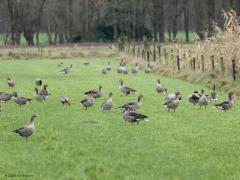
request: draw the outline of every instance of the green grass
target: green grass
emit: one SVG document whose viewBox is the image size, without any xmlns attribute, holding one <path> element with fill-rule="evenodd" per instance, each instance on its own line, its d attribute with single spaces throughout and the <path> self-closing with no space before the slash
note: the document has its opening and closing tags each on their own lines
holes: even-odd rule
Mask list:
<svg viewBox="0 0 240 180">
<path fill-rule="evenodd" d="M 9 92 L 16 90 L 20 96 L 32 97 L 35 78 L 40 77 L 49 85 L 49 89 L 52 95 L 46 102 L 40 103 L 35 100 L 28 106 L 19 107 L 11 101 L 4 105 L 0 116 L 0 179 L 4 179 L 6 174 L 10 175 L 21 174 L 32 175 L 32 179 L 135 179 L 143 180 L 150 179 L 240 179 L 240 140 L 239 131 L 240 127 L 239 114 L 239 102 L 227 113 L 219 111 L 211 106 L 206 109 L 201 109 L 188 103 L 186 98 L 193 90 L 203 88 L 199 85 L 195 85 L 181 80 L 168 78 L 153 74 L 146 75 L 142 72 L 136 75 L 120 75 L 116 73 L 117 63 L 112 59 L 114 70 L 104 77 L 100 72 L 107 62 L 106 58 L 99 58 L 91 61 L 91 66 L 85 68 L 81 65 L 85 60 L 70 59 L 63 62 L 67 64 L 73 64 L 73 71 L 67 76 L 58 73 L 57 65 L 63 60 L 32 60 L 0 61 L 0 77 L 1 81 L 0 90 Z M 131 100 L 135 100 L 138 95 L 123 96 L 118 89 L 118 79 L 123 79 L 127 85 L 135 88 L 144 95 L 143 104 L 139 111 L 149 116 L 150 121 L 132 125 L 123 121 L 121 111 L 115 108 L 110 112 L 102 112 L 99 107 L 110 91 L 114 93 L 113 99 L 115 107 Z M 176 112 L 168 112 L 162 107 L 163 101 L 163 95 L 158 96 L 155 92 L 155 81 L 159 76 L 170 91 L 180 91 L 183 96 L 183 100 Z M 35 111 L 39 116 L 36 123 L 37 129 L 27 142 L 22 138 L 14 134 L 12 130 L 29 122 L 30 114 Z M 100 83 L 103 87 L 103 97 L 97 100 L 95 105 L 86 111 L 80 106 L 79 101 L 84 98 L 83 93 L 87 90 L 96 89 Z M 72 103 L 71 107 L 61 105 L 58 100 L 59 95 L 68 95 Z M 8 75 L 15 80 L 17 85 L 14 89 L 9 89 L 4 81 Z M 85 120 L 96 120 L 98 124 L 85 124 Z M 220 91 L 221 100 L 226 99 L 226 94 Z"/>
</svg>

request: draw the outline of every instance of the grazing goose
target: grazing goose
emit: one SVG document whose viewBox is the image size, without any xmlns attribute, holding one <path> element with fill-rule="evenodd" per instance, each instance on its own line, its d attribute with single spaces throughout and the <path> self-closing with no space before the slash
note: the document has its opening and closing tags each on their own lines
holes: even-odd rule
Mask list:
<svg viewBox="0 0 240 180">
<path fill-rule="evenodd" d="M 87 92 L 83 93 L 86 95 L 91 96 L 91 94 L 94 98 L 98 98 L 102 96 L 102 87 L 100 84 L 99 89 L 100 90 L 91 90 Z"/>
<path fill-rule="evenodd" d="M 11 88 L 13 88 L 15 85 L 14 81 L 10 78 L 8 76 L 7 80 L 8 86 Z"/>
<path fill-rule="evenodd" d="M 151 66 L 150 65 L 149 63 L 146 68 L 145 67 L 144 71 L 146 74 L 154 72 L 153 71 L 153 70 Z"/>
<path fill-rule="evenodd" d="M 34 90 L 35 92 L 34 97 L 39 101 L 41 101 L 46 100 L 48 95 L 43 94 L 40 92 L 39 94 L 38 88 L 35 88 Z"/>
<path fill-rule="evenodd" d="M 80 101 L 80 103 L 84 108 L 85 106 L 86 111 L 88 109 L 86 108 L 93 106 L 93 105 L 95 101 L 95 97 L 94 99 L 93 94 L 90 94 L 88 99 L 83 99 L 85 100 Z"/>
<path fill-rule="evenodd" d="M 218 93 L 216 91 L 216 86 L 217 85 L 213 84 L 213 90 L 214 91 L 210 92 L 210 99 L 214 101 L 217 101 L 218 99 Z"/>
<path fill-rule="evenodd" d="M 37 78 L 35 82 L 36 87 L 37 86 L 41 86 L 43 82 L 42 81 L 40 78 Z"/>
<path fill-rule="evenodd" d="M 11 99 L 13 96 L 13 94 L 5 93 L 1 93 L 0 96 L 0 102 L 5 102 L 5 103 L 10 100 L 11 100 Z"/>
<path fill-rule="evenodd" d="M 132 123 L 137 122 L 139 125 L 139 121 L 141 121 L 148 118 L 147 116 L 136 112 L 131 110 L 129 107 L 126 107 L 123 112 L 123 118 L 125 121 L 129 121 L 127 122 L 134 124 Z"/>
<path fill-rule="evenodd" d="M 180 99 L 181 101 L 180 94 L 176 94 L 176 98 L 166 102 L 164 105 L 164 106 L 168 108 L 168 112 L 171 110 L 169 109 L 173 109 L 175 113 L 176 108 L 179 106 Z"/>
<path fill-rule="evenodd" d="M 165 89 L 164 84 L 163 86 L 160 82 L 160 79 L 157 79 L 157 81 L 156 90 L 158 94 L 163 93 Z"/>
<path fill-rule="evenodd" d="M 232 92 L 230 92 L 229 95 L 228 100 L 225 101 L 221 103 L 217 104 L 214 105 L 218 108 L 218 109 L 223 110 L 226 112 L 226 111 L 231 109 L 235 102 L 235 97 L 236 97 L 234 93 Z"/>
<path fill-rule="evenodd" d="M 167 102 L 173 100 L 175 100 L 178 95 L 178 99 L 181 100 L 182 99 L 180 95 L 180 92 L 172 93 L 168 93 L 168 91 L 169 90 L 165 89 L 165 101 Z"/>
<path fill-rule="evenodd" d="M 139 70 L 138 63 L 136 63 L 134 68 L 131 69 L 131 73 L 133 74 L 137 74 L 138 70 Z"/>
<path fill-rule="evenodd" d="M 71 105 L 69 101 L 69 97 L 65 96 L 60 96 L 59 101 L 60 99 L 60 101 L 64 106 L 64 104 L 68 104 L 70 106 Z"/>
<path fill-rule="evenodd" d="M 49 94 L 50 95 L 51 95 L 48 90 L 48 85 L 46 84 L 44 84 L 43 90 L 39 93 L 46 96 L 47 99 Z"/>
<path fill-rule="evenodd" d="M 101 71 L 102 74 L 105 75 L 107 74 L 107 69 L 105 68 L 104 67 Z"/>
<path fill-rule="evenodd" d="M 31 99 L 24 97 L 19 97 L 17 94 L 17 92 L 13 92 L 13 94 L 12 98 L 14 102 L 21 106 L 22 105 L 24 105 L 29 104 L 32 99 Z"/>
<path fill-rule="evenodd" d="M 113 93 L 111 91 L 109 94 L 109 98 L 104 102 L 102 103 L 101 107 L 103 111 L 105 110 L 109 110 L 110 111 L 111 110 L 113 105 L 112 102 L 112 97 Z"/>
<path fill-rule="evenodd" d="M 30 124 L 23 127 L 17 129 L 12 132 L 16 133 L 21 136 L 26 138 L 26 141 L 28 137 L 32 135 L 35 129 L 35 119 L 37 116 L 34 112 L 31 116 L 31 119 Z"/>
<path fill-rule="evenodd" d="M 205 94 L 204 96 L 204 91 L 202 88 L 201 93 L 202 94 L 198 101 L 198 104 L 200 107 L 205 106 L 205 108 L 208 106 L 209 102 L 208 103 L 208 98 Z"/>
<path fill-rule="evenodd" d="M 60 70 L 59 72 L 65 74 L 67 74 L 71 71 L 69 70 L 73 67 L 72 63 L 69 67 L 66 67 Z"/>
<path fill-rule="evenodd" d="M 111 71 L 112 68 L 110 62 L 108 60 L 108 64 L 106 68 L 107 71 Z"/>
<path fill-rule="evenodd" d="M 58 63 L 58 67 L 60 68 L 63 67 L 63 63 L 62 61 L 59 65 Z"/>
<path fill-rule="evenodd" d="M 135 102 L 130 102 L 123 105 L 117 108 L 122 108 L 123 109 L 130 108 L 132 111 L 136 111 L 142 104 L 141 100 L 143 97 L 142 93 L 141 96 L 140 94 Z"/>
<path fill-rule="evenodd" d="M 83 65 L 85 66 L 89 66 L 90 64 L 90 62 L 84 62 Z"/>
<path fill-rule="evenodd" d="M 118 73 L 128 74 L 128 71 L 125 65 L 127 64 L 124 62 L 123 63 L 123 58 L 118 69 Z"/>
<path fill-rule="evenodd" d="M 126 95 L 127 96 L 129 94 L 138 92 L 134 89 L 123 85 L 123 80 L 119 80 L 120 84 L 119 87 L 120 91 Z"/>
<path fill-rule="evenodd" d="M 188 97 L 188 101 L 193 104 L 196 105 L 198 102 L 201 96 L 202 96 L 198 91 L 194 91 L 193 94 L 192 94 Z"/>
</svg>

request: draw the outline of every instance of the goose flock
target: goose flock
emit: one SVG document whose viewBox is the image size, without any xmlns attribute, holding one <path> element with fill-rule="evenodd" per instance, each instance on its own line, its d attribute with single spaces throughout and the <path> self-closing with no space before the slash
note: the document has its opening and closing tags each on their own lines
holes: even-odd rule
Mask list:
<svg viewBox="0 0 240 180">
<path fill-rule="evenodd" d="M 227 99 L 221 103 L 217 103 L 218 99 L 218 94 L 214 83 L 212 90 L 208 96 L 203 89 L 199 91 L 195 90 L 193 93 L 188 96 L 188 102 L 194 105 L 199 105 L 200 108 L 209 106 L 210 102 L 213 101 L 215 107 L 226 112 L 231 109 L 237 100 L 237 96 L 232 92 L 230 92 Z M 117 108 L 122 110 L 122 116 L 125 121 L 131 123 L 131 124 L 135 123 L 139 124 L 140 121 L 148 121 L 148 116 L 143 114 L 138 113 L 137 111 L 142 105 L 143 94 L 139 94 L 136 101 L 131 101 L 117 107 Z M 161 83 L 160 79 L 156 80 L 155 90 L 158 95 L 162 94 L 165 101 L 164 105 L 168 111 L 172 110 L 175 112 L 181 103 L 182 97 L 180 92 L 169 92 L 166 86 Z M 18 95 L 16 91 L 12 93 L 0 92 L 0 111 L 2 111 L 1 107 L 2 107 L 1 103 L 5 103 L 11 100 L 20 106 L 26 105 L 30 103 L 33 99 L 21 96 Z M 100 84 L 97 90 L 88 90 L 83 94 L 87 97 L 79 102 L 86 110 L 94 105 L 97 99 L 103 96 L 102 87 Z M 42 79 L 38 78 L 35 82 L 36 87 L 34 88 L 34 92 L 33 96 L 36 100 L 41 102 L 46 101 L 51 94 L 48 89 L 48 85 L 43 83 Z M 29 124 L 13 131 L 14 132 L 23 137 L 27 138 L 32 135 L 35 129 L 35 119 L 37 118 L 37 114 L 33 113 Z M 138 63 L 136 63 L 134 68 L 128 71 L 126 64 L 122 59 L 116 73 L 127 74 L 130 72 L 133 74 L 137 74 L 139 70 Z M 121 78 L 119 81 L 119 91 L 126 96 L 137 93 L 138 91 L 131 87 L 125 85 L 123 80 Z M 101 105 L 101 111 L 110 111 L 113 107 L 113 92 L 109 92 L 108 97 Z M 74 66 L 72 65 L 68 66 L 64 66 L 61 62 L 57 67 L 60 68 L 59 72 L 64 74 L 68 74 Z M 70 99 L 68 96 L 60 96 L 59 101 L 62 105 L 66 105 L 71 106 Z M 154 72 L 154 68 L 148 61 L 147 67 L 143 69 L 146 74 Z M 102 74 L 106 74 L 113 69 L 109 61 L 104 69 L 102 69 Z M 15 82 L 10 78 L 8 76 L 7 81 L 9 88 L 12 88 L 16 86 Z M 82 65 L 89 66 L 90 62 L 86 62 Z M 38 87 L 42 87 L 42 91 L 39 91 Z"/>
</svg>

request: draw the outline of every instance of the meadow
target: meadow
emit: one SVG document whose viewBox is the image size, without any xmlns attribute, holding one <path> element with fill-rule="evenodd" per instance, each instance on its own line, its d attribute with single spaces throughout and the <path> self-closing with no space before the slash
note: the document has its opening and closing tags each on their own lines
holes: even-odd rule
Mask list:
<svg viewBox="0 0 240 180">
<path fill-rule="evenodd" d="M 195 90 L 204 88 L 207 92 L 211 91 L 198 84 L 193 84 L 186 81 L 168 77 L 164 77 L 158 74 L 145 74 L 142 70 L 136 75 L 129 74 L 127 75 L 117 74 L 116 70 L 119 64 L 114 58 L 76 58 L 64 60 L 60 59 L 18 60 L 6 60 L 0 61 L 0 91 L 8 92 L 17 91 L 19 95 L 33 98 L 34 81 L 39 77 L 48 84 L 51 95 L 47 101 L 41 102 L 34 100 L 30 105 L 21 107 L 12 102 L 4 103 L 0 115 L 0 150 L 1 154 L 0 161 L 0 179 L 16 175 L 28 175 L 33 179 L 137 179 L 141 180 L 152 179 L 240 179 L 240 141 L 239 130 L 240 126 L 239 115 L 239 101 L 227 114 L 213 107 L 213 103 L 206 108 L 200 108 L 189 103 L 187 97 Z M 121 111 L 117 107 L 131 100 L 135 100 L 140 93 L 144 95 L 143 104 L 139 111 L 149 117 L 149 121 L 131 125 L 123 120 Z M 174 112 L 168 112 L 163 106 L 165 96 L 156 94 L 155 89 L 157 77 L 172 92 L 180 91 L 183 98 L 179 108 Z M 27 141 L 11 132 L 17 128 L 28 123 L 32 112 L 36 112 L 38 116 L 36 123 L 36 131 Z M 86 110 L 78 103 L 84 98 L 84 92 L 93 89 L 97 89 L 100 83 L 103 87 L 103 97 L 97 100 L 93 107 Z M 138 93 L 134 95 L 126 96 L 120 93 L 118 86 L 119 79 L 123 79 L 126 85 L 136 88 Z M 113 92 L 113 98 L 114 108 L 109 112 L 102 112 L 100 108 L 101 103 L 107 98 L 109 91 Z M 67 75 L 59 74 L 57 65 L 62 61 L 67 65 L 73 64 L 73 70 Z M 62 106 L 58 99 L 61 95 L 69 95 L 72 106 Z M 101 75 L 101 69 L 106 66 L 108 60 L 112 63 L 113 69 L 108 75 Z M 8 76 L 15 80 L 16 85 L 13 89 L 9 89 L 6 82 Z M 227 93 L 217 88 L 221 101 L 227 99 Z M 90 66 L 84 67 L 83 62 L 90 61 Z"/>
</svg>

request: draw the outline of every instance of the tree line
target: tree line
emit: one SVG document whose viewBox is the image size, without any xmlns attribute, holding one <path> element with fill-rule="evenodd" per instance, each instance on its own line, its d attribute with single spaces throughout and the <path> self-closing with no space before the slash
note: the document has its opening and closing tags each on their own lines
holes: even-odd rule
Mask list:
<svg viewBox="0 0 240 180">
<path fill-rule="evenodd" d="M 5 34 L 5 44 L 19 45 L 22 35 L 30 46 L 39 44 L 39 34 L 43 33 L 47 34 L 49 44 L 53 44 L 71 42 L 84 42 L 117 41 L 121 35 L 127 36 L 129 41 L 142 41 L 144 36 L 150 39 L 161 42 L 170 41 L 176 41 L 179 31 L 184 32 L 186 41 L 190 40 L 189 36 L 190 32 L 195 32 L 201 40 L 214 34 L 214 21 L 223 26 L 224 20 L 222 14 L 222 10 L 234 9 L 239 15 L 240 11 L 240 0 L 151 0 L 147 1 L 143 0 L 0 0 L 0 31 Z"/>
</svg>

